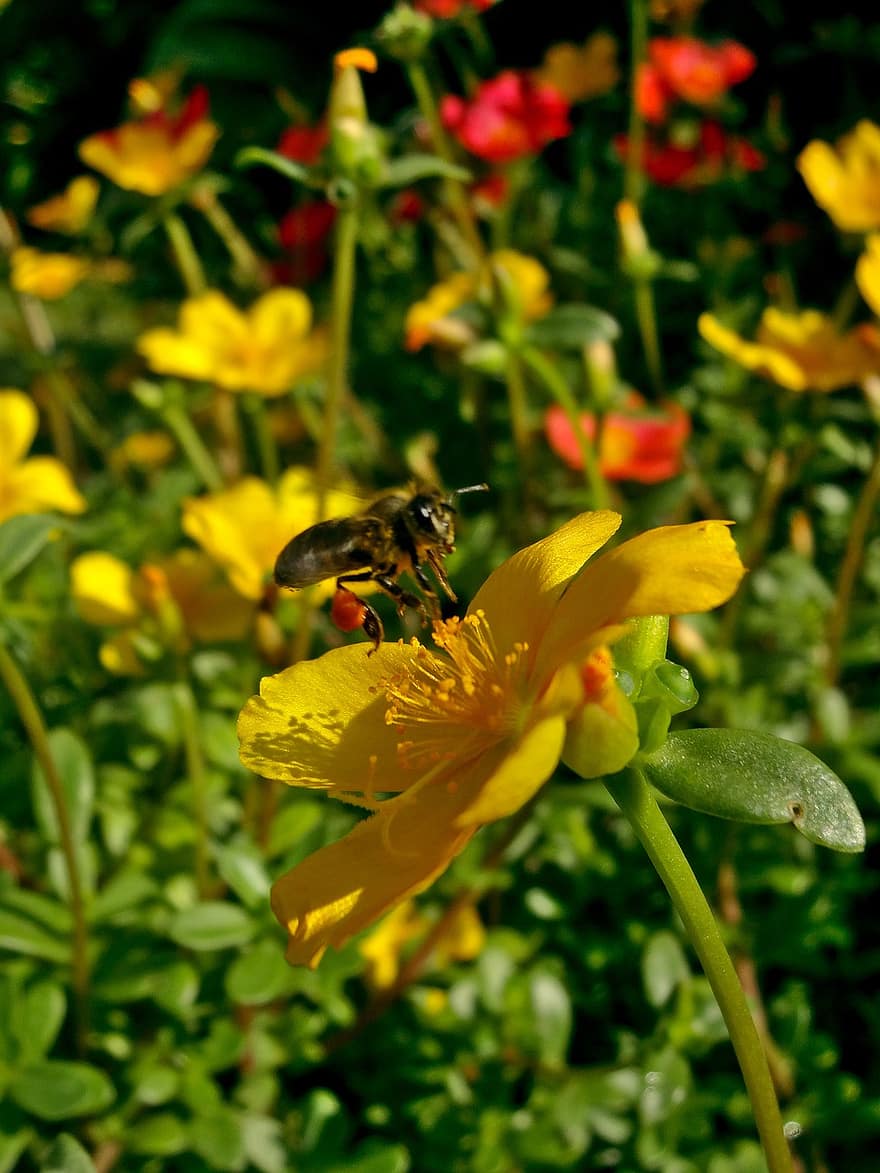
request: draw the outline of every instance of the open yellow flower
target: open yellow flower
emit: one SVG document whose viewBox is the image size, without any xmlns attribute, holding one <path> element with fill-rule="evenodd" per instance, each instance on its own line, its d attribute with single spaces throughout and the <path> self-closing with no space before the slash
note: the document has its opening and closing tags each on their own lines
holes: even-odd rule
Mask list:
<svg viewBox="0 0 880 1173">
<path fill-rule="evenodd" d="M 726 523 L 710 522 L 652 530 L 588 562 L 616 531 L 621 519 L 615 512 L 603 511 L 579 515 L 551 536 L 515 554 L 488 578 L 463 619 L 435 624 L 435 652 L 417 642 L 384 644 L 370 657 L 358 644 L 343 647 L 262 680 L 260 695 L 247 702 L 239 721 L 242 761 L 256 772 L 294 785 L 316 789 L 374 812 L 341 840 L 316 852 L 277 881 L 272 894 L 273 911 L 289 932 L 288 960 L 315 966 L 328 946 L 339 946 L 392 907 L 431 884 L 482 825 L 512 814 L 536 793 L 563 759 L 583 777 L 595 777 L 621 770 L 638 749 L 635 713 L 615 681 L 609 646 L 634 616 L 703 612 L 731 596 L 744 572 Z"/>
<path fill-rule="evenodd" d="M 401 966 L 401 958 L 408 945 L 426 935 L 432 927 L 432 921 L 411 901 L 406 901 L 393 909 L 359 944 L 359 951 L 366 961 L 366 981 L 375 990 L 388 990 L 397 979 Z M 468 904 L 457 910 L 433 942 L 429 960 L 433 968 L 441 968 L 451 961 L 465 961 L 473 959 L 481 952 L 487 934 L 474 905 Z"/>
<path fill-rule="evenodd" d="M 204 87 L 197 87 L 176 115 L 161 108 L 141 119 L 125 123 L 116 128 L 94 134 L 81 143 L 79 149 L 80 158 L 122 188 L 153 196 L 162 195 L 197 173 L 204 167 L 220 134 L 219 127 L 208 118 L 208 95 Z"/>
<path fill-rule="evenodd" d="M 581 45 L 569 42 L 557 43 L 547 48 L 542 65 L 536 72 L 538 80 L 553 87 L 573 104 L 608 93 L 617 83 L 621 74 L 617 62 L 617 41 L 607 32 L 600 31 L 593 34 Z"/>
<path fill-rule="evenodd" d="M 90 273 L 90 262 L 84 258 L 64 253 L 45 253 L 32 247 L 22 246 L 12 251 L 10 258 L 11 267 L 10 282 L 15 291 L 46 300 L 55 300 L 65 296 Z"/>
<path fill-rule="evenodd" d="M 819 140 L 811 141 L 798 157 L 797 166 L 815 201 L 826 211 L 842 231 L 862 232 L 880 228 L 880 126 L 868 120 L 861 120 L 851 133 L 841 139 L 835 148 Z"/>
<path fill-rule="evenodd" d="M 277 555 L 290 539 L 319 520 L 350 515 L 363 508 L 363 503 L 349 493 L 336 490 L 326 493 L 324 518 L 318 518 L 316 485 L 312 472 L 302 467 L 292 467 L 283 474 L 275 488 L 258 478 L 249 476 L 230 488 L 196 498 L 185 499 L 183 506 L 183 528 L 226 573 L 234 589 L 245 598 L 259 601 L 271 577 Z M 335 589 L 332 581 L 315 589 L 329 597 Z"/>
<path fill-rule="evenodd" d="M 698 326 L 701 336 L 714 347 L 748 370 L 754 371 L 791 390 L 828 392 L 858 383 L 868 375 L 880 371 L 880 353 L 857 326 L 845 334 L 839 333 L 830 317 L 814 309 L 790 314 L 769 306 L 764 312 L 754 342 L 747 341 L 708 312 L 700 316 Z"/>
<path fill-rule="evenodd" d="M 492 302 L 496 284 L 503 286 L 505 302 L 514 304 L 517 314 L 525 321 L 531 321 L 546 315 L 552 306 L 552 296 L 549 291 L 549 273 L 536 259 L 511 249 L 504 249 L 491 254 L 485 266 L 473 273 L 457 273 L 430 288 L 425 298 L 411 305 L 405 320 L 406 345 L 409 350 L 416 350 L 429 343 L 459 348 L 474 340 L 474 331 L 463 319 L 452 316 L 455 311 L 467 303 L 477 301 Z"/>
<path fill-rule="evenodd" d="M 865 251 L 856 263 L 856 279 L 860 292 L 875 314 L 880 315 L 880 233 L 874 233 L 867 238 Z"/>
<path fill-rule="evenodd" d="M 27 220 L 34 226 L 45 230 L 58 232 L 70 235 L 77 235 L 86 227 L 91 218 L 98 200 L 100 185 L 94 177 L 82 175 L 72 179 L 63 192 L 29 209 L 27 213 Z"/>
<path fill-rule="evenodd" d="M 312 307 L 307 295 L 296 289 L 276 288 L 263 295 L 246 311 L 239 310 L 221 292 L 211 291 L 185 301 L 179 314 L 179 329 L 159 328 L 148 331 L 139 338 L 137 346 L 154 372 L 207 381 L 232 391 L 253 391 L 269 397 L 281 395 L 292 387 L 298 379 L 320 367 L 326 355 L 326 339 L 322 333 L 312 330 Z"/>
<path fill-rule="evenodd" d="M 202 552 L 184 548 L 153 563 L 145 563 L 137 571 L 110 553 L 92 550 L 77 557 L 71 565 L 71 593 L 80 617 L 93 625 L 120 629 L 100 646 L 99 658 L 105 669 L 119 675 L 138 675 L 144 670 L 140 652 L 145 638 L 164 648 L 179 652 L 187 650 L 192 639 L 201 642 L 221 642 L 242 639 L 253 619 L 254 606 L 236 594 L 225 581 L 219 580 L 216 565 Z"/>
<path fill-rule="evenodd" d="M 22 392 L 14 389 L 0 390 L 0 523 L 15 515 L 56 510 L 70 515 L 85 511 L 86 502 L 75 486 L 67 467 L 54 457 L 42 456 L 25 459 L 37 432 L 39 415 L 33 401 Z"/>
</svg>

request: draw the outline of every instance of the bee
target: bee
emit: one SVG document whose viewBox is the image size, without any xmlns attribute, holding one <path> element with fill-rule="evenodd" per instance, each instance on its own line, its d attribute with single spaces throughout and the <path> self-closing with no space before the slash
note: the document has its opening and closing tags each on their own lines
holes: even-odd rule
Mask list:
<svg viewBox="0 0 880 1173">
<path fill-rule="evenodd" d="M 454 548 L 454 499 L 464 493 L 488 490 L 487 484 L 467 486 L 447 494 L 436 488 L 425 487 L 412 491 L 394 491 L 376 500 L 357 515 L 319 522 L 294 537 L 279 553 L 273 572 L 276 585 L 298 590 L 335 577 L 337 590 L 333 612 L 343 617 L 339 625 L 345 631 L 361 626 L 373 645 L 368 654 L 375 652 L 384 638 L 384 628 L 378 613 L 344 584 L 372 581 L 396 603 L 398 614 L 403 617 L 407 608 L 417 610 L 423 622 L 440 614 L 439 598 L 425 570 L 428 566 L 449 599 L 457 602 L 442 561 Z M 410 572 L 420 587 L 425 599 L 402 588 L 397 581 L 404 572 Z"/>
</svg>

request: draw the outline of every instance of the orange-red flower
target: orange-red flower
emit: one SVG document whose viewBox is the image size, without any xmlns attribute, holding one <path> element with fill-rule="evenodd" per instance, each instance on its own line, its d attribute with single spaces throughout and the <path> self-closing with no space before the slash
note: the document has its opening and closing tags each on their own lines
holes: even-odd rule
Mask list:
<svg viewBox="0 0 880 1173">
<path fill-rule="evenodd" d="M 487 161 L 501 163 L 538 153 L 549 141 L 566 136 L 571 132 L 568 101 L 552 86 L 537 81 L 526 71 L 507 70 L 480 84 L 475 95 L 469 100 L 447 94 L 440 103 L 443 122 L 467 151 Z"/>
<path fill-rule="evenodd" d="M 277 147 L 278 152 L 287 158 L 310 167 L 317 162 L 329 141 L 329 128 L 324 121 L 313 126 L 295 126 L 288 129 L 282 134 Z"/>
<path fill-rule="evenodd" d="M 604 417 L 599 444 L 599 463 L 602 474 L 608 480 L 628 480 L 649 484 L 661 482 L 679 474 L 682 468 L 684 446 L 690 433 L 690 418 L 680 405 L 670 402 L 658 410 L 648 410 L 641 396 L 633 392 L 621 408 L 610 412 Z M 583 455 L 571 423 L 561 407 L 553 405 L 545 415 L 545 430 L 550 447 L 573 469 L 583 469 Z M 580 425 L 589 444 L 594 444 L 596 433 L 596 417 L 589 412 L 580 416 Z"/>
<path fill-rule="evenodd" d="M 204 87 L 196 87 L 176 116 L 161 108 L 143 118 L 91 136 L 80 144 L 79 153 L 82 160 L 105 175 L 120 187 L 152 196 L 162 195 L 201 170 L 207 160 L 220 133 L 219 129 L 208 117 L 208 94 Z"/>
<path fill-rule="evenodd" d="M 283 284 L 300 285 L 313 281 L 322 273 L 328 258 L 327 242 L 336 218 L 336 208 L 327 200 L 309 200 L 292 209 L 283 217 L 278 226 L 278 237 L 286 256 L 273 267 L 275 279 Z"/>
<path fill-rule="evenodd" d="M 715 47 L 692 37 L 652 38 L 648 51 L 648 61 L 638 68 L 636 82 L 636 98 L 640 112 L 648 121 L 659 123 L 666 119 L 670 100 L 679 99 L 700 107 L 715 105 L 730 87 L 746 79 L 756 67 L 756 57 L 745 46 L 733 41 L 725 41 Z"/>
<path fill-rule="evenodd" d="M 766 165 L 766 157 L 747 140 L 740 136 L 730 135 L 715 120 L 705 120 L 699 124 L 695 138 L 676 141 L 668 138 L 648 136 L 643 145 L 641 168 L 659 186 L 691 188 L 717 182 L 730 172 L 762 170 Z M 626 162 L 629 150 L 628 135 L 619 135 L 613 142 L 620 157 Z"/>
<path fill-rule="evenodd" d="M 468 9 L 477 12 L 487 11 L 497 0 L 415 0 L 413 7 L 418 11 L 438 19 L 453 19 Z"/>
</svg>

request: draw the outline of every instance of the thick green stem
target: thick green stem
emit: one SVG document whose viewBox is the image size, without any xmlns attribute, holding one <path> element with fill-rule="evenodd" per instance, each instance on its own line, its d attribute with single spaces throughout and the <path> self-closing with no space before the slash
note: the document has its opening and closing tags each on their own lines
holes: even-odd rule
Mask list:
<svg viewBox="0 0 880 1173">
<path fill-rule="evenodd" d="M 88 936 L 78 859 L 64 787 L 52 753 L 44 720 L 25 677 L 3 643 L 0 641 L 0 675 L 12 699 L 44 774 L 51 798 L 58 827 L 60 845 L 67 869 L 69 897 L 72 921 L 72 983 L 75 1007 L 77 1048 L 80 1055 L 85 1053 L 88 1030 L 90 971 L 88 951 Z"/>
<path fill-rule="evenodd" d="M 844 557 L 839 572 L 833 605 L 830 613 L 827 630 L 827 653 L 826 678 L 829 684 L 835 685 L 840 675 L 842 646 L 848 623 L 851 598 L 862 562 L 867 535 L 876 512 L 877 501 L 880 496 L 880 439 L 878 439 L 871 468 L 862 490 L 850 525 Z"/>
<path fill-rule="evenodd" d="M 626 162 L 624 182 L 624 193 L 636 206 L 640 206 L 644 185 L 643 163 L 645 140 L 645 122 L 638 107 L 636 78 L 638 70 L 645 59 L 648 27 L 648 6 L 646 0 L 630 0 L 630 104 Z"/>
<path fill-rule="evenodd" d="M 592 495 L 594 508 L 606 508 L 610 502 L 608 486 L 602 474 L 597 456 L 597 446 L 588 439 L 582 427 L 573 394 L 556 366 L 541 352 L 532 346 L 522 350 L 522 360 L 542 383 L 565 412 L 582 457 L 585 482 Z"/>
<path fill-rule="evenodd" d="M 169 403 L 162 408 L 161 413 L 163 419 L 178 441 L 191 464 L 209 490 L 215 492 L 221 490 L 224 485 L 223 479 L 210 453 L 189 416 L 179 403 Z"/>
<path fill-rule="evenodd" d="M 317 462 L 318 520 L 322 516 L 327 493 L 333 479 L 339 421 L 347 390 L 351 327 L 356 271 L 356 250 L 359 222 L 359 205 L 355 202 L 339 209 L 336 225 L 335 247 L 330 324 L 331 344 L 321 440 Z"/>
<path fill-rule="evenodd" d="M 258 394 L 248 393 L 242 397 L 242 406 L 251 422 L 262 474 L 266 481 L 273 485 L 277 482 L 280 472 L 280 461 L 278 449 L 272 430 L 265 399 Z"/>
<path fill-rule="evenodd" d="M 179 680 L 174 686 L 174 693 L 180 718 L 188 778 L 192 793 L 192 810 L 195 836 L 194 855 L 194 867 L 198 896 L 203 899 L 207 896 L 209 888 L 208 859 L 209 835 L 207 807 L 207 782 L 197 707 L 191 686 L 187 680 Z"/>
<path fill-rule="evenodd" d="M 651 384 L 655 395 L 662 397 L 665 388 L 662 357 L 657 320 L 656 307 L 652 283 L 649 278 L 638 277 L 634 278 L 634 297 L 636 316 Z"/>
<path fill-rule="evenodd" d="M 183 220 L 175 213 L 168 213 L 162 221 L 171 246 L 173 255 L 188 295 L 193 298 L 204 292 L 207 287 L 205 275 L 190 234 Z"/>
<path fill-rule="evenodd" d="M 630 823 L 662 880 L 683 923 L 712 988 L 723 1016 L 743 1075 L 770 1173 L 793 1173 L 793 1164 L 766 1058 L 751 1014 L 714 916 L 686 858 L 643 776 L 633 769 L 606 780 L 606 786 Z"/>
<path fill-rule="evenodd" d="M 246 238 L 241 232 L 213 190 L 206 187 L 198 190 L 192 197 L 192 203 L 202 214 L 223 242 L 233 260 L 235 276 L 244 284 L 261 288 L 266 283 L 263 266 L 258 256 Z"/>
<path fill-rule="evenodd" d="M 444 162 L 452 164 L 456 162 L 440 117 L 434 93 L 424 66 L 418 62 L 407 63 L 407 74 L 421 114 L 429 128 L 434 151 Z M 454 218 L 460 232 L 473 254 L 473 268 L 485 257 L 485 247 L 479 232 L 466 189 L 458 179 L 446 178 L 443 182 L 444 199 Z"/>
</svg>

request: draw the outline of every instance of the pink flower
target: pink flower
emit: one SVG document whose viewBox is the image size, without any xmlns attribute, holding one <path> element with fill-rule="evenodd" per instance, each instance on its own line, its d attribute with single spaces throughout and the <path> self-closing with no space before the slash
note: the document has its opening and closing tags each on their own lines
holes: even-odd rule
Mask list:
<svg viewBox="0 0 880 1173">
<path fill-rule="evenodd" d="M 571 131 L 568 101 L 553 87 L 534 80 L 527 71 L 506 70 L 495 77 L 481 83 L 474 97 L 468 100 L 452 95 L 445 96 L 441 103 L 441 114 L 444 124 L 467 151 L 489 162 L 503 163 L 540 152 L 548 142 L 568 135 Z"/>
</svg>

